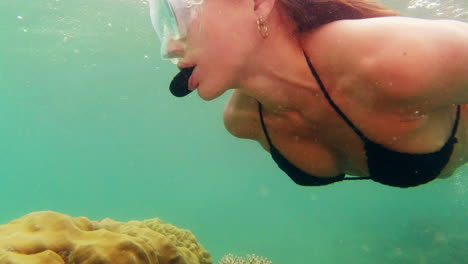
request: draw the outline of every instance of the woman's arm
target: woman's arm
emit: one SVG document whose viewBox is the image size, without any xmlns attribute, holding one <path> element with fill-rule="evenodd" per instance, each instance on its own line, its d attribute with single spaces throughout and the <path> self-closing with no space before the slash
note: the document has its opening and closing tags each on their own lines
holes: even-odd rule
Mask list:
<svg viewBox="0 0 468 264">
<path fill-rule="evenodd" d="M 239 90 L 234 90 L 225 107 L 223 116 L 225 128 L 233 135 L 240 138 L 254 139 L 254 140 L 258 138 L 259 128 L 259 119 L 257 110 L 258 106 L 258 102 L 253 98 L 248 96 Z"/>
</svg>

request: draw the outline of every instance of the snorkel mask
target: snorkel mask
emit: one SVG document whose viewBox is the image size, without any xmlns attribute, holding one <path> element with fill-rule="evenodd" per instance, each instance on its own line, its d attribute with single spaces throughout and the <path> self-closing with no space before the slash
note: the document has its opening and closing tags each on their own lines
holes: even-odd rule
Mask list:
<svg viewBox="0 0 468 264">
<path fill-rule="evenodd" d="M 177 64 L 180 58 L 170 56 L 168 48 L 172 41 L 179 41 L 178 45 L 185 45 L 184 41 L 187 36 L 190 25 L 201 9 L 204 0 L 148 0 L 150 5 L 150 13 L 152 24 L 160 40 L 161 47 L 160 52 L 161 58 L 167 60 L 171 60 L 172 63 Z M 192 92 L 188 87 L 189 79 L 195 67 L 183 69 L 174 77 L 170 85 L 170 90 L 173 95 L 177 97 L 182 97 L 187 95 Z"/>
<path fill-rule="evenodd" d="M 148 0 L 150 5 L 150 12 L 152 24 L 160 40 L 161 46 L 160 54 L 162 59 L 170 60 L 176 64 L 178 60 L 177 58 L 172 58 L 168 51 L 168 47 L 172 41 L 178 41 L 182 43 L 186 37 L 191 23 L 201 9 L 204 0 Z"/>
</svg>

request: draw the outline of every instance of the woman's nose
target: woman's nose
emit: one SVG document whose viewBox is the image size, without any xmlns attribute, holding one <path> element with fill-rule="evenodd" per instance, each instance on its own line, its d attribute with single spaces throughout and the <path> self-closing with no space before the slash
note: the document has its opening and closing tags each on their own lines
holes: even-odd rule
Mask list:
<svg viewBox="0 0 468 264">
<path fill-rule="evenodd" d="M 183 57 L 185 52 L 185 43 L 180 40 L 174 40 L 172 39 L 167 42 L 167 52 L 168 58 L 174 58 Z"/>
</svg>

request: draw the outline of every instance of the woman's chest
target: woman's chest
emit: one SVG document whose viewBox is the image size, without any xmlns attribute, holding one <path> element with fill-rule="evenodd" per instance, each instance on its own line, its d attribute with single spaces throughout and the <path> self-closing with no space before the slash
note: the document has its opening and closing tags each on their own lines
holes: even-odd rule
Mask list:
<svg viewBox="0 0 468 264">
<path fill-rule="evenodd" d="M 364 137 L 392 151 L 407 153 L 430 153 L 438 150 L 446 143 L 454 128 L 456 116 L 456 108 L 449 108 L 442 111 L 423 114 L 417 113 L 413 116 L 405 116 L 385 113 L 385 111 L 367 111 L 360 109 L 348 109 L 346 119 L 337 113 L 320 123 L 312 123 L 306 120 L 295 117 L 278 119 L 273 117 L 266 118 L 265 125 L 272 144 L 289 161 L 305 171 L 322 176 L 333 176 L 344 172 L 352 175 L 367 176 L 367 158 L 364 149 Z M 457 136 L 459 143 L 457 143 L 447 168 L 459 166 L 466 156 L 465 146 L 467 139 L 467 107 L 463 106 L 461 111 Z M 263 133 L 259 133 L 258 141 L 268 150 L 269 145 L 267 136 Z"/>
</svg>

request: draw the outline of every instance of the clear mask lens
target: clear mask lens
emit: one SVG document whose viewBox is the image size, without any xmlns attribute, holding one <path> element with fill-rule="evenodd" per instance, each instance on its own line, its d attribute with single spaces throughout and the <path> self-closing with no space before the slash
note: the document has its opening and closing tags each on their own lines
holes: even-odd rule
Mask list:
<svg viewBox="0 0 468 264">
<path fill-rule="evenodd" d="M 175 60 L 174 55 L 170 54 L 169 50 L 171 43 L 176 43 L 181 44 L 186 36 L 190 25 L 193 20 L 198 13 L 204 0 L 148 0 L 150 5 L 150 13 L 153 26 L 159 38 L 161 45 L 161 51 L 160 51 L 162 59 Z"/>
</svg>

